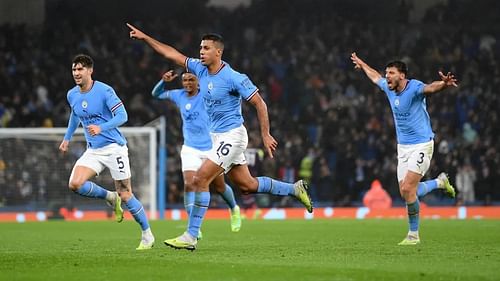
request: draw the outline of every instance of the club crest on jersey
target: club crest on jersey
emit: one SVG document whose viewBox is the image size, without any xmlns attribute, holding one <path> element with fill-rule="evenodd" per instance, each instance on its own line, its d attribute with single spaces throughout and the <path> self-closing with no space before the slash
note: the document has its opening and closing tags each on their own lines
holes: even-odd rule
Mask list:
<svg viewBox="0 0 500 281">
<path fill-rule="evenodd" d="M 399 106 L 400 103 L 399 99 L 395 99 L 394 104 L 397 106 Z"/>
<path fill-rule="evenodd" d="M 212 90 L 213 88 L 214 87 L 212 82 L 209 82 L 208 86 L 207 86 L 209 90 Z"/>
<path fill-rule="evenodd" d="M 191 108 L 192 107 L 190 103 L 188 103 L 185 105 L 185 109 L 189 111 Z"/>
<path fill-rule="evenodd" d="M 82 108 L 86 109 L 88 106 L 88 104 L 86 100 L 83 100 L 81 105 L 82 107 Z"/>
</svg>

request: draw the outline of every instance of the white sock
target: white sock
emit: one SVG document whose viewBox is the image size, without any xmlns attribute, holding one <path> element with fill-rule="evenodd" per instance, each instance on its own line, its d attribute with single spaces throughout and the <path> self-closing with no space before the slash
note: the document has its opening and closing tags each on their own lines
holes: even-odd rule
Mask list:
<svg viewBox="0 0 500 281">
<path fill-rule="evenodd" d="M 408 234 L 408 236 L 418 237 L 417 238 L 419 237 L 419 232 L 417 231 L 409 231 Z"/>
<path fill-rule="evenodd" d="M 186 236 L 191 240 L 188 242 L 193 242 L 197 240 L 197 237 L 193 237 L 190 233 L 186 232 Z"/>
<path fill-rule="evenodd" d="M 115 194 L 117 193 L 113 192 L 107 191 L 106 198 L 107 201 L 113 201 L 115 198 Z"/>
<path fill-rule="evenodd" d="M 154 239 L 154 237 L 152 233 L 151 228 L 149 228 L 147 229 L 142 231 L 142 236 L 143 238 L 147 238 L 147 240 L 150 240 L 150 238 Z"/>
<path fill-rule="evenodd" d="M 438 188 L 442 189 L 443 187 L 444 189 L 444 181 L 438 178 L 434 179 L 438 182 L 437 183 Z"/>
</svg>

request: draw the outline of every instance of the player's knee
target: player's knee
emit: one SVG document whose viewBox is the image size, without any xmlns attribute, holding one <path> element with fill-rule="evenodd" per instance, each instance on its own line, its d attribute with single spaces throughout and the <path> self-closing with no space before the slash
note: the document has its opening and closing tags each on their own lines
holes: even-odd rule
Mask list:
<svg viewBox="0 0 500 281">
<path fill-rule="evenodd" d="M 197 176 L 195 176 L 193 177 L 192 186 L 194 191 L 198 191 L 199 190 L 194 190 L 204 187 L 208 187 L 209 183 L 208 182 L 205 178 Z"/>
<path fill-rule="evenodd" d="M 84 183 L 85 182 L 77 179 L 71 179 L 69 182 L 68 187 L 71 191 L 76 192 Z"/>
<path fill-rule="evenodd" d="M 192 181 L 187 182 L 186 180 L 184 183 L 184 186 L 185 192 L 196 192 L 195 187 Z"/>
<path fill-rule="evenodd" d="M 402 197 L 407 200 L 411 198 L 409 197 L 412 197 L 412 193 L 415 193 L 416 191 L 411 185 L 407 184 L 402 184 L 400 188 L 400 192 Z"/>
</svg>

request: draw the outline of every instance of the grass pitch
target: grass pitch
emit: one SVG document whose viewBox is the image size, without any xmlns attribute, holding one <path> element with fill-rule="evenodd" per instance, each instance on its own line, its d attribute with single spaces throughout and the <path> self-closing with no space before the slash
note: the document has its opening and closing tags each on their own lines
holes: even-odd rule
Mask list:
<svg viewBox="0 0 500 281">
<path fill-rule="evenodd" d="M 155 280 L 316 280 L 500 280 L 500 221 L 490 220 L 422 220 L 420 232 L 422 243 L 416 246 L 396 246 L 406 233 L 408 224 L 403 220 L 331 220 L 244 221 L 241 232 L 235 234 L 230 232 L 229 220 L 205 220 L 203 227 L 203 239 L 199 242 L 197 251 L 175 250 L 164 245 L 162 240 L 180 235 L 184 230 L 186 221 L 152 221 L 152 228 L 157 240 L 154 250 L 139 252 L 135 250 L 140 238 L 139 228 L 132 220 L 118 224 L 113 221 L 91 222 L 0 223 L 0 280 Z"/>
</svg>

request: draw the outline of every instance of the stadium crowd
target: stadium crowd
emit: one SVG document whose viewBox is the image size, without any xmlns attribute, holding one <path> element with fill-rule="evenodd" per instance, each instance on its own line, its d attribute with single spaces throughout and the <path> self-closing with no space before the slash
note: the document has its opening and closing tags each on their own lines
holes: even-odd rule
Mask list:
<svg viewBox="0 0 500 281">
<path fill-rule="evenodd" d="M 78 3 L 54 2 L 50 8 L 45 23 L 40 26 L 0 24 L 0 127 L 66 127 L 69 114 L 65 92 L 74 85 L 70 69 L 71 57 L 80 52 L 89 53 L 95 60 L 94 78 L 112 85 L 125 104 L 129 115 L 128 126 L 140 126 L 164 114 L 168 120 L 168 200 L 170 204 L 182 203 L 182 178 L 180 170 L 179 148 L 182 141 L 180 119 L 173 104 L 152 99 L 149 93 L 163 72 L 173 67 L 145 45 L 129 39 L 124 20 L 133 22 L 152 35 L 194 57 L 198 55 L 199 38 L 204 32 L 215 31 L 221 33 L 226 41 L 225 60 L 238 70 L 249 75 L 259 88 L 267 103 L 271 122 L 271 132 L 280 144 L 274 159 L 260 157 L 253 169 L 258 173 L 291 182 L 301 178 L 311 181 L 313 201 L 330 205 L 345 206 L 359 203 L 372 182 L 377 178 L 396 203 L 399 199 L 396 175 L 396 141 L 392 115 L 386 97 L 353 68 L 349 56 L 354 50 L 381 72 L 389 60 L 400 59 L 409 65 L 409 76 L 428 82 L 439 79 L 438 70 L 451 71 L 457 75 L 461 87 L 427 98 L 428 109 L 436 136 L 433 162 L 427 176 L 434 177 L 441 171 L 448 172 L 459 190 L 458 204 L 491 204 L 500 200 L 500 191 L 494 184 L 500 181 L 500 131 L 498 90 L 500 86 L 500 24 L 495 20 L 500 11 L 493 1 L 443 1 L 415 19 L 415 10 L 403 1 L 396 5 L 391 1 L 289 1 L 253 1 L 250 6 L 229 10 L 206 6 L 204 1 L 169 1 L 170 5 L 154 2 L 158 9 L 150 15 L 135 13 L 132 1 L 124 1 L 124 14 L 92 13 L 88 5 L 80 8 L 77 18 L 73 10 Z M 2 145 L 0 163 L 0 202 L 7 205 L 35 200 L 57 175 L 52 174 L 24 182 L 34 172 L 32 163 L 64 160 L 49 156 L 58 152 L 33 149 L 23 161 L 22 176 L 14 184 L 11 166 L 14 158 L 8 155 L 9 147 Z M 247 105 L 243 108 L 250 139 L 249 147 L 260 148 L 260 136 L 255 112 Z M 431 204 L 451 204 L 439 192 L 426 199 Z M 292 203 L 270 200 L 260 200 L 261 204 L 280 206 Z M 67 177 L 61 177 L 52 188 L 62 189 L 66 187 Z M 365 5 L 365 9 L 356 9 L 356 5 Z M 171 87 L 181 87 L 180 82 Z"/>
</svg>

